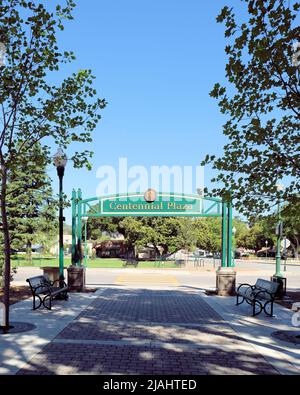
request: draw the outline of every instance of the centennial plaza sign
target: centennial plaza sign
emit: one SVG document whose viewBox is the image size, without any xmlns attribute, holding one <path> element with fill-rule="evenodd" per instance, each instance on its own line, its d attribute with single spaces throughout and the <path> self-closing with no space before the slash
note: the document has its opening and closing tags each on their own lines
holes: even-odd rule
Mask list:
<svg viewBox="0 0 300 395">
<path fill-rule="evenodd" d="M 175 195 L 171 196 L 165 196 L 161 194 L 152 202 L 148 202 L 144 200 L 144 197 L 134 195 L 129 197 L 124 196 L 120 196 L 109 198 L 102 198 L 101 212 L 104 214 L 124 216 L 122 215 L 149 215 L 153 216 L 158 215 L 190 215 L 201 212 L 201 200 L 193 198 L 183 198 Z"/>
<path fill-rule="evenodd" d="M 82 258 L 80 253 L 82 242 L 82 233 L 86 234 L 87 220 L 91 217 L 178 217 L 222 217 L 222 228 L 221 232 L 222 242 L 222 267 L 231 267 L 232 263 L 232 207 L 231 203 L 219 198 L 193 195 L 160 192 L 150 189 L 143 193 L 136 193 L 118 194 L 111 196 L 106 196 L 83 199 L 81 190 L 77 191 L 73 190 L 72 197 L 72 262 L 76 265 L 81 265 Z M 86 235 L 85 237 L 85 246 L 86 244 Z"/>
<path fill-rule="evenodd" d="M 222 202 L 220 199 L 212 198 L 206 198 L 196 195 L 188 195 L 169 193 L 158 193 L 152 189 L 145 192 L 147 193 L 120 194 L 112 196 L 106 196 L 98 198 L 89 199 L 81 201 L 82 205 L 81 211 L 83 216 L 101 217 L 106 216 L 205 216 L 221 216 Z"/>
</svg>

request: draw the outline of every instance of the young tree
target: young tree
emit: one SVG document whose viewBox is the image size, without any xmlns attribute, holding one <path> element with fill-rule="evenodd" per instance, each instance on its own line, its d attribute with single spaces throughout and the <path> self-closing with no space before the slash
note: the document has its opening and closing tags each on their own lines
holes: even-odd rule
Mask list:
<svg viewBox="0 0 300 395">
<path fill-rule="evenodd" d="M 228 43 L 225 49 L 228 60 L 226 67 L 226 77 L 229 83 L 227 87 L 217 83 L 210 94 L 219 101 L 220 111 L 228 117 L 223 130 L 229 140 L 221 157 L 207 155 L 203 164 L 212 163 L 214 169 L 220 171 L 214 181 L 218 183 L 213 193 L 228 196 L 229 190 L 239 210 L 247 215 L 263 212 L 273 206 L 276 195 L 276 183 L 284 178 L 286 186 L 283 198 L 288 201 L 295 198 L 300 186 L 300 93 L 299 82 L 300 74 L 298 54 L 294 53 L 293 45 L 299 41 L 300 28 L 296 21 L 300 5 L 298 1 L 276 0 L 240 0 L 247 4 L 249 19 L 239 23 L 232 8 L 224 7 L 217 19 L 217 23 L 225 23 L 226 28 L 225 33 Z"/>
<path fill-rule="evenodd" d="M 65 0 L 63 7 L 58 0 L 55 5 L 51 4 L 48 11 L 44 4 L 35 1 L 23 0 L 2 0 L 0 4 L 0 40 L 6 48 L 5 64 L 0 66 L 0 112 L 1 116 L 0 135 L 0 194 L 1 214 L 4 244 L 5 268 L 4 288 L 6 312 L 5 317 L 5 329 L 9 329 L 9 293 L 11 264 L 10 259 L 11 242 L 9 229 L 10 219 L 7 214 L 7 204 L 8 182 L 11 172 L 15 172 L 27 159 L 26 153 L 39 141 L 45 157 L 50 164 L 51 158 L 51 145 L 55 144 L 65 149 L 71 142 L 91 142 L 91 134 L 100 119 L 99 110 L 105 107 L 105 100 L 97 98 L 93 83 L 94 78 L 90 70 L 82 70 L 72 74 L 57 84 L 53 83 L 62 64 L 71 62 L 75 57 L 73 52 L 60 51 L 57 44 L 57 33 L 64 29 L 64 20 L 73 20 L 72 13 L 75 5 L 72 0 Z M 75 167 L 89 166 L 88 159 L 92 153 L 86 150 L 81 153 L 76 152 L 72 159 Z"/>
</svg>

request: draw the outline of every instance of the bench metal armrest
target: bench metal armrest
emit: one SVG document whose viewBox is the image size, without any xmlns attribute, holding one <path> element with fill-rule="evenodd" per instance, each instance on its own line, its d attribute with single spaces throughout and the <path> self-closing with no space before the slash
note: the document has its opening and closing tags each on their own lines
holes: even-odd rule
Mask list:
<svg viewBox="0 0 300 395">
<path fill-rule="evenodd" d="M 255 286 L 253 285 L 251 285 L 247 283 L 243 283 L 239 285 L 237 289 L 238 292 L 239 290 L 242 286 L 246 286 L 252 289 L 253 291 L 255 288 Z"/>
</svg>

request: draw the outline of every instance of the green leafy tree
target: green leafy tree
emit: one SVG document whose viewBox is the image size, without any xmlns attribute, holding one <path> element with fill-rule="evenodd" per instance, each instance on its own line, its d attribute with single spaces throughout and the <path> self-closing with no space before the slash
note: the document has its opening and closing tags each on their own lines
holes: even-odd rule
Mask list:
<svg viewBox="0 0 300 395">
<path fill-rule="evenodd" d="M 261 250 L 265 245 L 266 239 L 268 242 L 268 247 L 274 246 L 276 240 L 275 231 L 274 232 L 275 226 L 272 226 L 269 220 L 264 219 L 256 222 L 251 226 L 247 232 L 243 232 L 239 235 L 237 235 L 237 247 L 243 247 L 249 249 L 253 249 L 256 251 Z"/>
<path fill-rule="evenodd" d="M 26 246 L 28 260 L 31 261 L 32 257 L 32 245 L 44 241 L 44 235 L 49 238 L 57 233 L 57 228 L 56 213 L 57 205 L 54 199 L 50 179 L 46 171 L 47 161 L 43 154 L 40 146 L 37 142 L 26 154 L 27 158 L 18 167 L 17 171 L 12 171 L 9 175 L 7 193 L 7 211 L 10 218 L 10 234 L 11 246 L 17 250 Z"/>
<path fill-rule="evenodd" d="M 239 244 L 257 250 L 259 250 L 266 245 L 265 242 L 268 241 L 268 246 L 273 247 L 276 243 L 276 238 L 275 229 L 278 222 L 278 213 L 274 213 L 260 219 L 253 223 L 247 234 L 242 234 L 238 241 Z M 291 247 L 296 258 L 298 258 L 298 255 L 300 243 L 300 203 L 285 203 L 281 209 L 281 218 L 283 222 L 283 236 L 290 240 L 291 244 Z"/>
<path fill-rule="evenodd" d="M 150 242 L 151 237 L 148 233 L 149 228 L 145 223 L 144 225 L 142 218 L 126 217 L 125 216 L 119 224 L 121 232 L 124 236 L 129 248 L 133 250 L 138 251 L 140 247 L 145 246 Z M 153 236 L 153 231 L 152 234 Z"/>
<path fill-rule="evenodd" d="M 185 249 L 192 252 L 196 247 L 210 251 L 220 251 L 221 241 L 221 223 L 220 219 L 210 218 L 205 218 L 198 219 L 174 217 L 128 217 L 124 218 L 94 218 L 88 221 L 88 233 L 93 240 L 100 240 L 104 230 L 111 233 L 118 232 L 122 234 L 131 248 L 138 249 L 152 243 L 157 253 L 166 255 L 171 254 L 181 249 Z"/>
<path fill-rule="evenodd" d="M 5 327 L 9 328 L 9 293 L 11 264 L 10 257 L 11 246 L 10 221 L 7 211 L 7 198 L 9 177 L 12 172 L 17 173 L 18 168 L 22 166 L 27 152 L 39 141 L 45 157 L 50 164 L 51 158 L 51 146 L 58 145 L 65 149 L 71 142 L 79 142 L 83 143 L 92 141 L 92 133 L 100 119 L 99 110 L 105 107 L 105 100 L 97 97 L 97 93 L 93 86 L 93 76 L 91 70 L 80 70 L 65 78 L 56 84 L 52 81 L 58 80 L 57 73 L 62 65 L 69 63 L 75 58 L 74 52 L 63 51 L 59 49 L 57 42 L 57 34 L 64 29 L 64 21 L 73 19 L 72 13 L 75 5 L 72 0 L 64 0 L 64 6 L 59 2 L 49 5 L 49 11 L 42 2 L 22 0 L 1 0 L 0 5 L 0 41 L 5 45 L 6 51 L 5 65 L 0 65 L 0 111 L 1 115 L 0 124 L 0 198 L 2 227 L 3 233 L 5 266 L 4 283 L 4 301 L 6 306 Z M 87 149 L 80 153 L 76 152 L 71 159 L 76 167 L 81 167 L 85 165 L 90 168 L 89 159 L 91 154 Z"/>
<path fill-rule="evenodd" d="M 192 251 L 196 248 L 197 238 L 197 231 L 194 220 L 190 218 L 174 217 L 167 217 L 165 218 L 159 217 L 155 219 L 156 224 L 150 223 L 150 228 L 154 229 L 159 237 L 160 242 L 160 246 L 163 247 L 162 254 L 171 254 L 181 249 L 184 249 L 188 251 Z M 155 243 L 152 241 L 153 245 Z"/>
<path fill-rule="evenodd" d="M 283 222 L 283 234 L 291 243 L 291 247 L 296 258 L 298 258 L 300 243 L 300 202 L 296 203 L 288 203 L 284 204 L 281 208 L 281 218 Z M 269 215 L 258 222 L 263 228 L 263 230 L 268 237 L 274 241 L 270 244 L 272 245 L 275 244 L 276 238 L 275 233 L 275 229 L 278 221 L 278 217 L 277 213 Z"/>
<path fill-rule="evenodd" d="M 117 232 L 123 234 L 123 228 L 121 228 L 119 224 L 123 219 L 123 217 L 108 217 L 96 218 L 90 217 L 87 223 L 87 238 L 92 240 L 95 241 L 103 240 L 103 236 L 102 233 L 104 232 L 108 232 L 108 234 L 113 234 Z"/>
<path fill-rule="evenodd" d="M 296 259 L 300 258 L 299 257 L 300 247 L 300 202 L 292 204 L 287 204 L 282 210 L 283 230 L 284 235 L 290 240 L 291 244 L 291 248 L 292 248 Z"/>
<path fill-rule="evenodd" d="M 247 5 L 248 19 L 239 22 L 232 8 L 225 6 L 217 18 L 217 23 L 225 23 L 225 36 L 228 42 L 225 49 L 228 60 L 226 66 L 227 85 L 216 84 L 210 94 L 218 100 L 220 111 L 228 117 L 222 131 L 229 138 L 221 157 L 207 155 L 203 164 L 211 163 L 219 174 L 212 180 L 217 183 L 213 193 L 228 197 L 230 192 L 235 201 L 236 206 L 241 212 L 252 216 L 270 209 L 276 196 L 276 183 L 280 180 L 285 179 L 286 188 L 283 196 L 286 201 L 293 201 L 299 199 L 294 195 L 299 192 L 300 158 L 300 95 L 299 82 L 300 74 L 299 63 L 292 44 L 299 41 L 300 27 L 296 20 L 300 6 L 300 2 L 283 0 L 240 0 Z"/>
<path fill-rule="evenodd" d="M 202 238 L 205 237 L 205 241 L 203 244 L 198 241 L 197 246 L 200 248 L 210 252 L 220 252 L 221 250 L 221 219 L 219 218 L 205 218 L 198 220 L 204 223 L 206 225 L 202 231 L 202 228 L 200 234 Z"/>
</svg>

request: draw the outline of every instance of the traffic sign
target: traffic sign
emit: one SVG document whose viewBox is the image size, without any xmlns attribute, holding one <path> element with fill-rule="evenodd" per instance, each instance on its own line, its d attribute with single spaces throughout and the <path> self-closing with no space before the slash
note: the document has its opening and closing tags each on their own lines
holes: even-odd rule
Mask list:
<svg viewBox="0 0 300 395">
<path fill-rule="evenodd" d="M 283 248 L 287 247 L 286 248 L 290 247 L 291 243 L 289 239 L 284 239 L 282 240 L 281 241 L 281 247 Z"/>
</svg>

